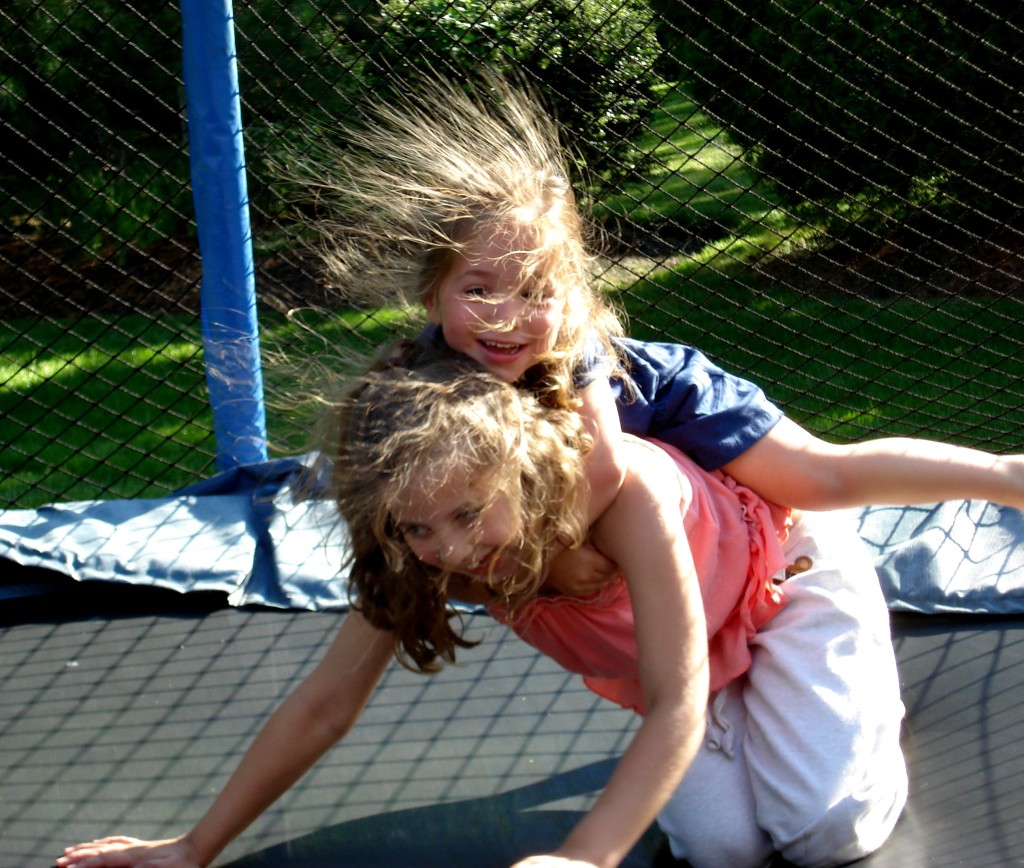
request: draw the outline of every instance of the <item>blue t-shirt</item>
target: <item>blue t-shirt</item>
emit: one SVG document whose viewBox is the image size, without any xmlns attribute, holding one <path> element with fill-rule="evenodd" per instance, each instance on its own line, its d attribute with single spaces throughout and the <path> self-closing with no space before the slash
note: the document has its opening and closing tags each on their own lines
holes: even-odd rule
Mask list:
<svg viewBox="0 0 1024 868">
<path fill-rule="evenodd" d="M 782 417 L 782 411 L 770 402 L 758 386 L 723 370 L 694 348 L 678 344 L 645 342 L 624 338 L 615 341 L 624 355 L 623 364 L 633 387 L 633 396 L 620 380 L 614 378 L 611 382 L 623 431 L 634 435 L 654 437 L 680 449 L 706 470 L 716 469 L 737 457 L 761 439 Z"/>
<path fill-rule="evenodd" d="M 679 344 L 643 342 L 622 337 L 614 342 L 622 351 L 624 369 L 632 384 L 632 391 L 617 378 L 611 380 L 622 429 L 630 434 L 653 437 L 680 449 L 706 470 L 716 469 L 737 457 L 757 442 L 779 421 L 783 414 L 755 384 L 724 371 L 696 349 Z M 605 365 L 596 357 L 577 377 L 577 386 L 586 386 Z M 420 335 L 419 342 L 429 345 L 445 345 L 440 327 L 432 324 Z"/>
</svg>

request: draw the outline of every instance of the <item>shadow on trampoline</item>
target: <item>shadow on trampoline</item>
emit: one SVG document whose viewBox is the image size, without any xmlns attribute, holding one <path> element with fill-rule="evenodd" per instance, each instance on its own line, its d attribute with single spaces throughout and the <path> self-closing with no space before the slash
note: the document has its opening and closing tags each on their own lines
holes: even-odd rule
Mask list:
<svg viewBox="0 0 1024 868">
<path fill-rule="evenodd" d="M 485 797 L 433 805 L 370 816 L 325 828 L 225 863 L 224 868 L 266 868 L 283 865 L 301 865 L 310 868 L 333 868 L 338 865 L 379 866 L 415 865 L 419 868 L 488 868 L 511 864 L 528 853 L 554 849 L 583 814 L 581 810 L 554 810 L 542 807 L 566 798 L 600 790 L 615 764 L 614 758 L 598 761 L 511 791 Z M 624 866 L 650 866 L 659 837 L 652 829 L 634 849 Z"/>
</svg>

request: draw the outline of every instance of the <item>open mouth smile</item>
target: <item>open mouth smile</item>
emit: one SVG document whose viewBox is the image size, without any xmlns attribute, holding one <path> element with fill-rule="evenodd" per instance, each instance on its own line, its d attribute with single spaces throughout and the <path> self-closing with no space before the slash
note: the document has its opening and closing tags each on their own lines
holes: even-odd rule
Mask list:
<svg viewBox="0 0 1024 868">
<path fill-rule="evenodd" d="M 502 355 L 514 356 L 522 350 L 524 345 L 517 343 L 500 342 L 487 340 L 481 340 L 479 343 L 489 352 Z"/>
</svg>

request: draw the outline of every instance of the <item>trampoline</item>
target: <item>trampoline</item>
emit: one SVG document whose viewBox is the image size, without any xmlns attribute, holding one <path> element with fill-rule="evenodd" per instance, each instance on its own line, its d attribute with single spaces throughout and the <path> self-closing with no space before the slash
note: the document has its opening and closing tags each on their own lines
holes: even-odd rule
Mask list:
<svg viewBox="0 0 1024 868">
<path fill-rule="evenodd" d="M 332 514 L 288 494 L 299 464 L 287 461 L 236 470 L 159 501 L 98 502 L 0 513 L 0 867 L 48 866 L 66 845 L 114 833 L 157 839 L 189 829 L 212 800 L 268 715 L 318 661 L 339 623 L 346 598 L 336 562 L 345 543 Z M 466 612 L 467 631 L 482 642 L 439 675 L 428 678 L 392 665 L 355 730 L 229 847 L 216 864 L 233 868 L 352 865 L 481 868 L 504 865 L 557 844 L 592 804 L 639 723 L 633 714 L 606 702 L 483 613 Z M 1024 514 L 974 500 L 919 507 L 867 509 L 860 518 L 859 531 L 872 549 L 889 606 L 907 716 L 904 738 L 911 779 L 911 799 L 890 841 L 862 864 L 873 866 L 1024 866 L 1024 523 Z M 662 836 L 652 827 L 622 864 L 658 867 L 666 862 Z"/>
<path fill-rule="evenodd" d="M 6 601 L 0 621 L 0 864 L 14 868 L 47 865 L 65 844 L 115 832 L 157 838 L 186 829 L 199 817 L 271 710 L 317 660 L 338 623 L 339 613 L 225 607 L 222 595 L 107 586 L 48 576 L 47 594 Z M 633 715 L 603 701 L 486 616 L 469 614 L 466 623 L 483 644 L 463 656 L 463 664 L 429 679 L 392 666 L 355 731 L 233 844 L 216 863 L 221 866 L 500 866 L 559 841 L 591 803 L 637 725 Z M 895 614 L 892 622 L 907 715 L 906 746 L 912 782 L 908 808 L 887 846 L 861 864 L 876 866 L 1024 865 L 1024 655 L 1024 618 L 942 618 Z M 659 834 L 652 828 L 623 864 L 646 867 L 659 861 Z M 9 586 L 40 575 L 5 561 L 2 579 Z"/>
</svg>

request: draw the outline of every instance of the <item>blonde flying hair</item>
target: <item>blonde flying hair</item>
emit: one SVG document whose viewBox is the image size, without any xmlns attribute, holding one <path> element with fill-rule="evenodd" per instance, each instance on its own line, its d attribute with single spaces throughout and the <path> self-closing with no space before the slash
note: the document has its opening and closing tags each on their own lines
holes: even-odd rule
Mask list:
<svg viewBox="0 0 1024 868">
<path fill-rule="evenodd" d="M 480 481 L 482 491 L 510 498 L 516 520 L 501 562 L 515 565 L 506 580 L 488 576 L 488 587 L 512 609 L 537 592 L 556 544 L 576 546 L 585 538 L 588 488 L 583 464 L 590 442 L 577 413 L 543 407 L 535 397 L 489 374 L 466 357 L 402 342 L 392 347 L 356 381 L 328 415 L 333 439 L 332 493 L 351 538 L 350 585 L 353 606 L 377 627 L 393 632 L 397 657 L 408 667 L 427 672 L 454 660 L 456 648 L 470 645 L 453 625 L 447 594 L 448 573 L 417 561 L 392 520 L 391 509 L 413 485 L 442 488 L 458 472 Z"/>
<path fill-rule="evenodd" d="M 543 375 L 530 384 L 554 406 L 574 406 L 574 374 L 597 349 L 609 360 L 617 359 L 611 337 L 623 333 L 616 312 L 593 284 L 593 258 L 586 248 L 589 232 L 576 203 L 556 122 L 541 108 L 539 98 L 495 76 L 485 76 L 467 92 L 451 82 L 433 81 L 409 88 L 397 102 L 368 104 L 361 121 L 340 131 L 340 142 L 325 139 L 303 158 L 293 155 L 289 173 L 314 195 L 321 217 L 317 227 L 327 276 L 346 302 L 363 305 L 422 304 L 433 297 L 456 256 L 487 233 L 504 232 L 523 248 L 512 252 L 523 271 L 522 291 L 552 294 L 564 303 L 564 318 L 551 353 L 543 361 Z"/>
</svg>

